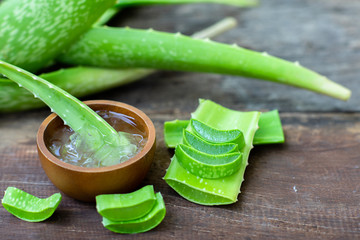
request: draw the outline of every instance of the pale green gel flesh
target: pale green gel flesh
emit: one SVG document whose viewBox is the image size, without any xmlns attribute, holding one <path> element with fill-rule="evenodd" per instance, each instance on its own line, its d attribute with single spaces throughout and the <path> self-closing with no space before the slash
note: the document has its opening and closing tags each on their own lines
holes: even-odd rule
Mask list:
<svg viewBox="0 0 360 240">
<path fill-rule="evenodd" d="M 189 146 L 199 151 L 209 154 L 215 155 L 219 155 L 233 152 L 238 151 L 237 144 L 233 143 L 229 143 L 215 144 L 207 142 L 186 130 L 184 128 L 183 133 L 183 137 L 182 139 L 184 144 Z"/>
<path fill-rule="evenodd" d="M 235 174 L 223 178 L 213 179 L 203 179 L 192 174 L 181 166 L 175 156 L 173 158 L 164 178 L 167 183 L 182 196 L 190 201 L 200 204 L 209 205 L 214 205 L 229 204 L 235 202 L 240 191 L 240 187 L 243 180 L 245 169 L 248 164 L 247 160 L 252 147 L 252 142 L 256 129 L 257 131 L 260 114 L 259 112 L 241 112 L 225 108 L 209 100 L 200 99 L 200 104 L 196 111 L 192 114 L 192 118 L 199 120 L 212 127 L 222 130 L 238 129 L 243 132 L 246 144 L 243 149 L 243 160 L 239 170 Z"/>
<path fill-rule="evenodd" d="M 45 220 L 51 216 L 54 212 L 60 203 L 62 198 L 60 193 L 56 193 L 49 197 L 44 199 L 41 199 L 14 187 L 8 187 L 2 200 L 3 207 L 12 214 L 20 219 L 31 222 L 37 222 Z"/>
<path fill-rule="evenodd" d="M 186 199 L 192 202 L 203 205 L 221 205 L 233 203 L 237 201 L 237 196 L 240 192 L 240 188 L 243 177 L 242 173 L 244 169 L 243 165 L 235 174 L 222 178 L 214 179 L 207 179 L 196 176 L 192 174 L 181 166 L 175 156 L 171 159 L 171 163 L 164 178 L 168 185 L 174 189 L 179 194 Z"/>
<path fill-rule="evenodd" d="M 156 201 L 154 190 L 152 185 L 148 185 L 134 192 L 126 194 L 105 194 L 96 196 L 96 207 L 99 214 L 109 220 L 116 221 L 125 221 L 137 219 L 142 217 L 150 212 L 154 205 Z"/>
<path fill-rule="evenodd" d="M 135 233 L 139 233 L 148 231 L 154 228 L 160 224 L 164 218 L 166 214 L 166 210 L 164 201 L 160 193 L 156 193 L 156 202 L 154 206 L 150 212 L 146 215 L 138 219 L 127 221 L 112 221 L 106 218 L 103 218 L 103 226 L 109 230 L 118 233 L 123 233 L 128 234 Z"/>
<path fill-rule="evenodd" d="M 242 148 L 244 144 L 244 140 L 242 132 L 237 129 L 225 130 L 218 130 L 210 127 L 200 121 L 194 120 L 196 119 L 191 119 L 190 122 L 193 132 L 205 140 L 214 143 L 227 143 L 232 142 L 238 144 L 240 150 Z"/>
<path fill-rule="evenodd" d="M 213 179 L 228 176 L 235 173 L 241 165 L 242 158 L 242 154 L 240 152 L 230 153 L 219 155 L 210 155 L 196 150 L 190 147 L 181 144 L 176 147 L 175 154 L 179 162 L 182 166 L 193 174 L 200 177 Z"/>
</svg>

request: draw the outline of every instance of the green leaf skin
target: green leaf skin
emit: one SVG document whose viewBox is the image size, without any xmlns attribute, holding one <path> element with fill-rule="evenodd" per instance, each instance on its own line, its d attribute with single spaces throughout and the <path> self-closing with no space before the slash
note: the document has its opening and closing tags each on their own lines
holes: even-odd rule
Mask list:
<svg viewBox="0 0 360 240">
<path fill-rule="evenodd" d="M 111 155 L 119 148 L 126 147 L 129 145 L 129 141 L 117 133 L 109 124 L 86 105 L 65 91 L 41 78 L 24 70 L 10 64 L 0 61 L 0 72 L 12 80 L 31 92 L 49 106 L 63 120 L 65 124 L 70 126 L 73 130 L 81 135 L 83 140 L 87 145 L 89 149 L 95 152 L 96 158 L 100 161 L 104 159 L 108 160 L 114 158 L 118 159 L 117 156 Z"/>
<path fill-rule="evenodd" d="M 177 159 L 181 166 L 187 170 L 194 175 L 202 178 L 211 179 L 215 179 L 224 177 L 229 176 L 233 174 L 238 171 L 241 165 L 242 159 L 242 155 L 240 152 L 236 152 L 218 155 L 212 155 L 201 152 L 195 149 L 182 144 L 180 144 L 176 147 L 175 154 Z"/>
<path fill-rule="evenodd" d="M 104 217 L 112 221 L 127 221 L 137 219 L 142 217 L 149 213 L 154 206 L 156 199 L 153 186 L 152 185 L 148 185 L 134 192 L 129 193 L 125 194 L 105 194 L 96 196 L 96 207 L 99 214 Z"/>
<path fill-rule="evenodd" d="M 148 231 L 154 228 L 160 224 L 164 218 L 166 214 L 166 209 L 164 201 L 160 193 L 156 193 L 156 202 L 153 208 L 148 214 L 141 218 L 129 221 L 123 221 L 117 222 L 109 220 L 110 219 L 103 218 L 103 226 L 109 230 L 117 233 L 128 234 L 132 234 L 144 232 Z"/>
<path fill-rule="evenodd" d="M 165 176 L 164 179 L 173 189 L 186 199 L 195 203 L 206 205 L 219 205 L 230 204 L 236 202 L 240 189 L 246 167 L 248 164 L 249 153 L 252 148 L 252 142 L 256 129 L 257 131 L 260 112 L 240 112 L 226 108 L 209 100 L 201 100 L 198 107 L 194 113 L 192 113 L 192 118 L 203 122 L 211 127 L 224 130 L 238 129 L 243 132 L 246 144 L 243 149 L 243 159 L 239 170 L 234 174 L 227 177 L 216 179 L 207 179 L 201 178 L 192 174 L 181 166 L 178 161 L 176 156 L 173 157 Z"/>
<path fill-rule="evenodd" d="M 262 113 L 259 120 L 259 128 L 256 132 L 253 141 L 253 145 L 269 144 L 280 143 L 284 143 L 285 139 L 283 131 L 279 114 L 277 110 L 273 110 L 268 112 Z M 189 120 L 174 120 L 172 121 L 166 121 L 164 124 L 164 139 L 165 143 L 168 148 L 173 148 L 177 145 L 183 142 L 183 130 L 187 128 L 190 122 Z"/>
<path fill-rule="evenodd" d="M 77 97 L 81 97 L 101 91 L 120 86 L 133 82 L 150 74 L 154 71 L 153 70 L 145 69 L 113 69 L 89 67 L 75 67 L 58 70 L 50 73 L 40 74 L 39 77 L 44 79 L 57 86 L 72 95 Z M 20 87 L 11 80 L 0 78 L 0 112 L 10 112 L 38 108 L 47 105 L 39 99 L 35 98 L 32 93 L 25 89 Z"/>
<path fill-rule="evenodd" d="M 191 127 L 197 135 L 204 139 L 205 140 L 212 143 L 234 143 L 238 144 L 238 149 L 242 149 L 245 143 L 244 137 L 242 132 L 241 131 L 237 129 L 225 130 L 220 130 L 213 128 L 210 127 L 200 121 L 194 120 L 196 119 L 191 119 L 190 122 Z"/>
<path fill-rule="evenodd" d="M 277 110 L 273 110 L 262 114 L 259 121 L 259 129 L 256 131 L 253 143 L 255 145 L 265 144 L 284 143 L 285 139 L 285 138 L 279 114 Z"/>
<path fill-rule="evenodd" d="M 30 222 L 38 222 L 43 221 L 49 218 L 54 212 L 60 203 L 62 198 L 61 193 L 56 193 L 49 197 L 45 199 L 41 199 L 14 187 L 8 187 L 5 192 L 4 196 L 2 200 L 2 204 L 6 210 L 18 218 Z"/>
<path fill-rule="evenodd" d="M 213 155 L 219 155 L 233 152 L 238 151 L 238 145 L 234 143 L 227 143 L 215 144 L 207 142 L 188 131 L 184 129 L 182 139 L 184 144 L 202 152 Z"/>
<path fill-rule="evenodd" d="M 265 53 L 260 53 L 235 46 L 218 43 L 208 40 L 195 39 L 179 34 L 172 34 L 159 32 L 152 30 L 138 30 L 127 28 L 120 28 L 98 27 L 90 30 L 77 42 L 72 45 L 70 49 L 57 59 L 64 63 L 76 65 L 82 64 L 84 65 L 117 68 L 128 67 L 140 67 L 157 69 L 204 72 L 244 76 L 266 80 L 302 88 L 343 100 L 347 100 L 351 94 L 350 90 L 296 63 L 289 62 L 269 55 Z"/>
<path fill-rule="evenodd" d="M 135 69 L 114 69 L 90 67 L 75 67 L 71 68 L 63 69 L 57 71 L 40 75 L 41 78 L 43 78 L 56 85 L 68 92 L 73 96 L 80 97 L 97 92 L 138 80 L 155 72 L 155 70 L 134 68 Z M 15 83 L 9 80 L 0 78 L 0 112 L 7 112 L 32 109 L 44 106 L 45 104 L 38 99 L 33 98 L 32 94 L 26 90 L 17 86 Z M 236 26 L 236 20 L 233 18 L 226 18 L 194 34 L 193 36 L 198 38 L 213 37 L 218 35 Z M 103 18 L 98 21 L 98 24 L 103 24 L 108 16 L 106 12 Z"/>
<path fill-rule="evenodd" d="M 53 63 L 54 58 L 58 56 L 64 49 L 66 49 L 91 27 L 100 16 L 109 8 L 115 4 L 115 0 L 54 0 L 50 1 L 38 0 L 12 0 L 8 1 L 3 1 L 0 5 L 0 59 L 16 65 L 29 71 L 34 72 Z"/>
<path fill-rule="evenodd" d="M 179 4 L 198 3 L 211 3 L 226 4 L 241 7 L 250 7 L 255 6 L 259 3 L 258 2 L 257 0 L 117 0 L 116 6 L 120 7 L 139 6 L 145 5 L 166 4 Z"/>
</svg>

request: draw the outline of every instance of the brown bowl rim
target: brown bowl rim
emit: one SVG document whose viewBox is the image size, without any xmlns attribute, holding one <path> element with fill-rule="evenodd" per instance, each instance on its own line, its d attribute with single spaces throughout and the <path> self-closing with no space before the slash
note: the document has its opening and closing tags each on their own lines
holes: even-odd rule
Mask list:
<svg viewBox="0 0 360 240">
<path fill-rule="evenodd" d="M 91 173 L 98 173 L 107 172 L 124 168 L 140 160 L 147 155 L 155 143 L 156 137 L 156 133 L 154 125 L 150 118 L 142 111 L 135 107 L 125 103 L 116 101 L 108 100 L 89 100 L 82 102 L 88 105 L 100 105 L 98 104 L 106 105 L 110 105 L 119 107 L 129 110 L 134 113 L 145 122 L 145 124 L 148 129 L 147 141 L 145 145 L 142 150 L 130 159 L 122 163 L 116 164 L 111 166 L 90 168 L 73 165 L 62 161 L 53 155 L 48 149 L 45 143 L 44 138 L 44 134 L 50 122 L 59 116 L 55 113 L 50 114 L 41 124 L 38 130 L 36 139 L 39 151 L 41 151 L 41 154 L 45 156 L 47 160 L 60 167 L 68 170 L 76 172 Z"/>
</svg>

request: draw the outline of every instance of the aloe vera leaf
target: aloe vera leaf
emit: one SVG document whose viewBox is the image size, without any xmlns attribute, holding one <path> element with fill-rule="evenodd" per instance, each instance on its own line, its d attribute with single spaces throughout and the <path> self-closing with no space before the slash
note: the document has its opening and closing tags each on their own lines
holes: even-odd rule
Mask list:
<svg viewBox="0 0 360 240">
<path fill-rule="evenodd" d="M 72 95 L 77 97 L 81 97 L 111 88 L 120 86 L 135 81 L 152 73 L 154 71 L 147 69 L 113 69 L 89 67 L 81 67 L 75 67 L 63 69 L 52 72 L 39 75 L 42 78 L 57 86 Z M 33 94 L 25 89 L 20 87 L 12 81 L 4 78 L 0 78 L 0 112 L 8 112 L 32 109 L 45 106 L 45 103 L 40 100 L 41 99 L 34 98 Z"/>
<path fill-rule="evenodd" d="M 149 213 L 153 207 L 155 203 L 156 199 L 153 186 L 152 185 L 148 185 L 138 190 L 130 193 L 124 194 L 104 194 L 96 196 L 96 208 L 100 215 L 112 221 L 125 221 L 137 219 L 142 217 Z"/>
<path fill-rule="evenodd" d="M 238 144 L 238 148 L 241 149 L 245 144 L 245 140 L 243 134 L 240 130 L 236 129 L 226 130 L 219 130 L 211 127 L 195 119 L 191 119 L 190 121 L 191 129 L 193 129 L 196 134 L 205 140 L 212 143 L 234 143 Z"/>
<path fill-rule="evenodd" d="M 178 4 L 197 3 L 214 3 L 225 4 L 242 7 L 248 7 L 255 6 L 258 4 L 258 0 L 118 0 L 115 6 L 122 7 L 136 6 L 143 5 L 166 4 Z"/>
<path fill-rule="evenodd" d="M 215 144 L 207 142 L 190 132 L 185 129 L 184 128 L 182 140 L 184 144 L 202 152 L 213 155 L 219 155 L 228 153 L 238 151 L 238 145 L 234 143 L 227 143 Z"/>
<path fill-rule="evenodd" d="M 138 30 L 127 28 L 101 28 L 97 27 L 90 30 L 77 42 L 72 45 L 69 50 L 57 59 L 64 63 L 76 65 L 81 64 L 85 65 L 117 68 L 126 67 L 140 67 L 158 69 L 217 73 L 243 76 L 271 81 L 306 89 L 346 101 L 351 95 L 350 90 L 330 80 L 325 77 L 298 64 L 290 62 L 262 53 L 249 50 L 233 45 L 228 45 L 207 40 L 194 39 L 180 34 L 172 34 L 155 31 L 151 29 L 147 30 Z"/>
<path fill-rule="evenodd" d="M 283 131 L 279 114 L 277 110 L 272 110 L 272 111 L 261 113 L 259 121 L 259 128 L 256 132 L 253 141 L 254 145 L 266 144 L 283 143 L 285 139 Z M 187 128 L 191 120 L 174 120 L 172 121 L 166 121 L 164 124 L 164 140 L 167 147 L 172 148 L 179 144 L 183 142 L 183 130 Z"/>
<path fill-rule="evenodd" d="M 109 124 L 86 105 L 71 95 L 60 88 L 33 74 L 22 69 L 2 61 L 0 61 L 0 72 L 9 78 L 34 94 L 34 96 L 40 99 L 50 107 L 63 120 L 65 124 L 70 126 L 75 132 L 79 133 L 89 149 L 95 152 L 95 157 L 100 161 L 105 158 L 109 162 L 113 157 L 116 161 L 120 157 L 112 154 L 120 148 L 125 148 L 129 146 L 129 141 L 117 133 Z"/>
<path fill-rule="evenodd" d="M 108 219 L 103 217 L 103 226 L 109 230 L 117 233 L 130 234 L 145 232 L 150 230 L 154 228 L 160 224 L 164 218 L 166 214 L 166 209 L 164 201 L 161 193 L 155 193 L 156 201 L 155 205 L 150 212 L 146 215 L 138 219 L 127 221 L 112 221 Z"/>
<path fill-rule="evenodd" d="M 75 96 L 80 97 L 97 92 L 138 80 L 155 72 L 155 70 L 147 69 L 116 69 L 87 67 L 74 67 L 72 68 L 62 69 L 57 71 L 40 75 L 40 77 L 49 81 Z M 41 100 L 34 98 L 30 92 L 17 86 L 14 82 L 9 80 L 0 78 L 0 112 L 7 112 L 31 109 L 44 106 L 45 105 Z M 233 18 L 226 18 L 194 34 L 195 37 L 199 38 L 212 37 L 220 34 L 236 25 L 236 20 Z"/>
<path fill-rule="evenodd" d="M 260 112 L 240 112 L 226 108 L 209 100 L 205 100 L 201 99 L 198 107 L 194 113 L 192 113 L 192 118 L 203 122 L 209 126 L 224 130 L 238 129 L 243 132 L 246 144 L 243 149 L 243 159 L 239 170 L 234 174 L 223 178 L 215 179 L 205 179 L 192 174 L 181 166 L 176 156 L 173 157 L 165 176 L 164 179 L 173 189 L 186 199 L 195 203 L 206 205 L 219 205 L 228 204 L 236 202 L 240 189 L 245 169 L 248 164 L 248 159 L 250 151 L 252 147 L 252 142 L 256 129 L 257 131 Z"/>
<path fill-rule="evenodd" d="M 33 0 L 12 0 L 10 1 L 3 1 L 0 6 L 0 59 L 8 62 L 30 71 L 34 72 L 52 63 L 55 57 L 68 47 L 90 28 L 93 24 L 107 9 L 115 4 L 115 0 L 99 0 L 95 1 L 91 0 L 59 0 L 55 1 Z"/>
<path fill-rule="evenodd" d="M 38 222 L 43 221 L 49 218 L 54 212 L 60 203 L 62 198 L 61 193 L 56 193 L 49 197 L 44 199 L 39 198 L 14 187 L 8 187 L 5 192 L 4 196 L 2 200 L 2 204 L 6 210 L 18 218 L 30 222 Z"/>
<path fill-rule="evenodd" d="M 213 179 L 222 178 L 233 174 L 238 171 L 241 165 L 242 158 L 242 154 L 240 152 L 236 152 L 218 155 L 212 155 L 204 153 L 195 149 L 179 143 L 175 150 L 175 154 L 177 159 L 181 166 L 187 170 L 194 175 L 203 178 L 209 179 Z"/>
</svg>

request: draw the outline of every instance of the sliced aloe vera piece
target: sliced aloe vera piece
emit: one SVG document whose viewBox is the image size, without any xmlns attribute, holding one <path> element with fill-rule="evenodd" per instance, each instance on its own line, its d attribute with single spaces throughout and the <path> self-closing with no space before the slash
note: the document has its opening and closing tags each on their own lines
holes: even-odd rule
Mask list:
<svg viewBox="0 0 360 240">
<path fill-rule="evenodd" d="M 183 137 L 182 139 L 184 144 L 190 146 L 195 149 L 202 152 L 209 154 L 216 155 L 224 154 L 236 151 L 238 150 L 237 144 L 233 143 L 229 143 L 215 144 L 207 142 L 188 131 L 184 129 L 183 133 Z"/>
<path fill-rule="evenodd" d="M 277 110 L 273 110 L 271 111 L 262 113 L 258 124 L 259 128 L 256 132 L 253 141 L 254 145 L 266 144 L 283 143 L 285 140 L 281 122 L 279 114 Z M 172 148 L 181 143 L 183 138 L 183 130 L 187 128 L 191 120 L 174 120 L 172 121 L 166 121 L 164 124 L 164 140 L 167 147 Z"/>
<path fill-rule="evenodd" d="M 143 217 L 150 212 L 154 205 L 156 200 L 154 190 L 152 185 L 148 185 L 134 192 L 125 194 L 104 194 L 96 196 L 96 208 L 100 215 L 112 221 L 125 221 L 132 220 Z"/>
<path fill-rule="evenodd" d="M 259 128 L 256 132 L 253 143 L 255 145 L 261 144 L 265 144 L 284 143 L 285 139 L 279 114 L 277 110 L 273 110 L 262 114 L 259 121 Z"/>
<path fill-rule="evenodd" d="M 238 129 L 243 132 L 245 143 L 243 150 L 242 148 L 243 158 L 240 168 L 235 174 L 223 178 L 213 179 L 205 179 L 192 174 L 181 166 L 176 156 L 173 157 L 164 179 L 170 186 L 182 196 L 188 200 L 203 205 L 219 205 L 228 204 L 236 202 L 240 189 L 246 167 L 248 164 L 248 157 L 252 147 L 252 142 L 255 132 L 258 127 L 258 123 L 260 116 L 260 112 L 240 112 L 226 108 L 209 100 L 201 100 L 197 110 L 192 114 L 192 118 L 200 121 L 214 128 L 225 130 Z"/>
<path fill-rule="evenodd" d="M 176 145 L 181 143 L 183 138 L 183 133 L 184 129 L 186 129 L 189 124 L 190 120 L 174 120 L 172 121 L 168 121 L 164 122 L 164 139 L 165 143 L 168 148 L 174 148 Z"/>
<path fill-rule="evenodd" d="M 223 130 L 216 129 L 212 127 L 211 127 L 204 123 L 195 119 L 191 119 L 190 124 L 195 133 L 199 136 L 207 141 L 214 143 L 228 143 L 230 142 L 237 143 L 240 150 L 245 144 L 245 142 L 243 134 L 239 129 Z"/>
<path fill-rule="evenodd" d="M 195 149 L 182 144 L 180 144 L 176 147 L 175 154 L 179 161 L 180 165 L 196 176 L 209 179 L 213 179 L 220 178 L 231 175 L 238 171 L 241 165 L 242 155 L 240 152 L 224 154 L 220 155 L 212 155 L 201 152 Z"/>
<path fill-rule="evenodd" d="M 60 203 L 62 198 L 61 193 L 56 193 L 49 197 L 44 199 L 39 198 L 14 187 L 8 187 L 5 192 L 4 196 L 2 200 L 2 204 L 6 210 L 18 218 L 30 222 L 38 222 L 43 221 L 49 218 L 54 212 Z"/>
<path fill-rule="evenodd" d="M 156 202 L 154 206 L 150 212 L 146 215 L 140 218 L 134 220 L 126 221 L 112 221 L 108 219 L 103 217 L 103 226 L 109 230 L 118 233 L 130 234 L 137 233 L 145 232 L 150 230 L 154 228 L 160 224 L 164 218 L 166 214 L 166 210 L 164 201 L 162 197 L 161 193 L 156 193 Z"/>
</svg>

